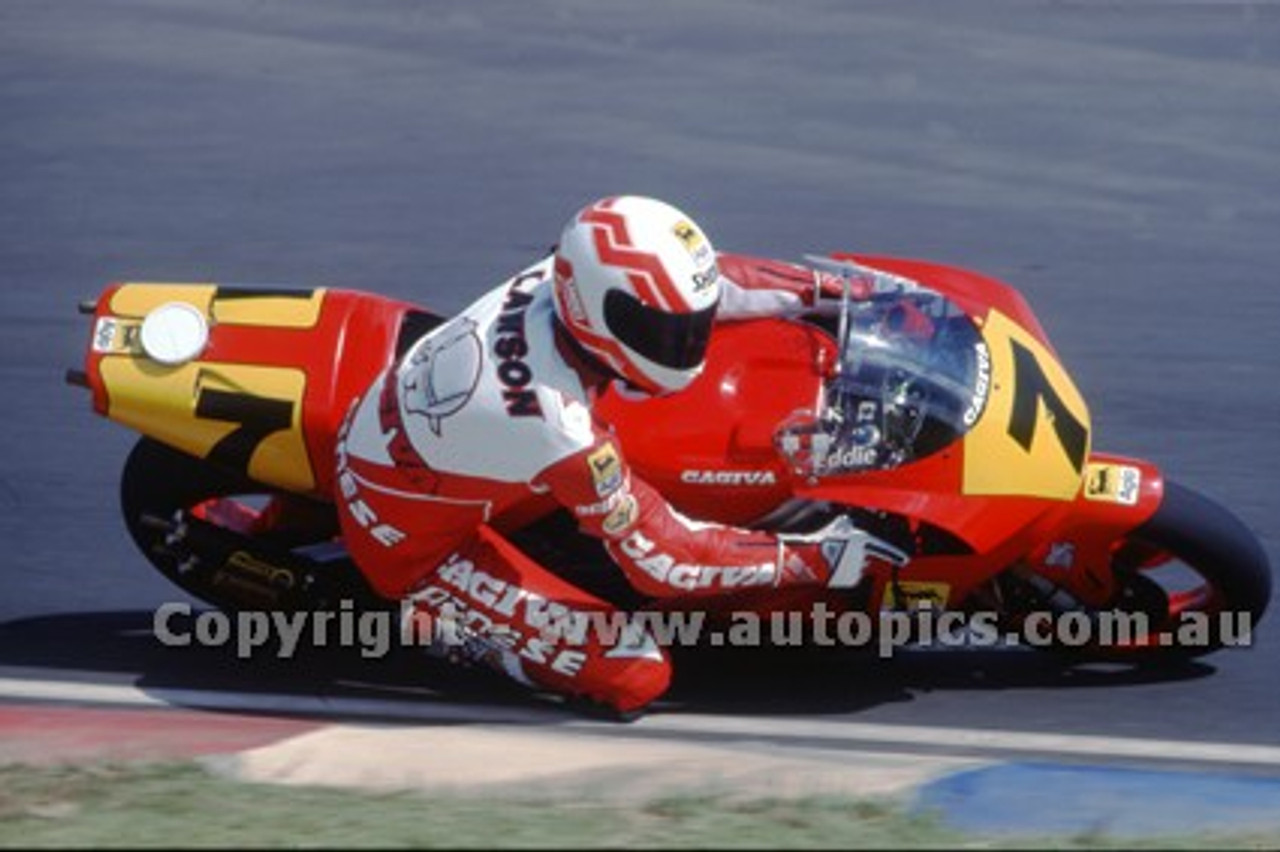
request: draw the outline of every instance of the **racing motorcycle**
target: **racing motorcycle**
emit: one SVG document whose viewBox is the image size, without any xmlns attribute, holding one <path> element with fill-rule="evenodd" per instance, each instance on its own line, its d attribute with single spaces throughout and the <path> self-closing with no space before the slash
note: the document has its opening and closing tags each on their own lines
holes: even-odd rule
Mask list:
<svg viewBox="0 0 1280 852">
<path fill-rule="evenodd" d="M 782 532 L 812 532 L 842 514 L 909 557 L 875 562 L 853 593 L 813 589 L 745 591 L 697 605 L 726 613 L 796 611 L 823 601 L 836 610 L 994 612 L 1001 627 L 1019 628 L 1035 613 L 1141 615 L 1140 627 L 1119 641 L 1087 643 L 1073 653 L 1164 661 L 1203 654 L 1224 645 L 1222 614 L 1243 614 L 1256 625 L 1271 598 L 1270 567 L 1258 539 L 1227 508 L 1163 476 L 1152 462 L 1094 451 L 1088 408 L 1025 299 L 1010 286 L 972 271 L 915 260 L 836 253 L 807 260 L 845 283 L 838 311 L 796 319 L 766 318 L 724 323 L 715 330 L 702 376 L 678 395 L 643 399 L 611 389 L 595 411 L 615 431 L 635 470 L 690 517 Z M 90 389 L 94 411 L 142 434 L 122 470 L 121 501 L 125 525 L 142 553 L 167 579 L 221 609 L 321 610 L 347 600 L 384 609 L 342 547 L 334 501 L 344 499 L 333 472 L 337 435 L 349 408 L 375 376 L 445 317 L 406 302 L 353 290 L 252 288 L 206 284 L 115 283 L 80 308 L 93 317 L 83 370 L 68 371 L 68 381 Z M 551 506 L 535 521 L 494 518 L 491 523 L 548 566 L 622 606 L 656 605 L 636 600 L 597 544 L 581 536 L 564 512 Z M 1190 638 L 1178 628 L 1191 615 L 1205 616 Z"/>
</svg>

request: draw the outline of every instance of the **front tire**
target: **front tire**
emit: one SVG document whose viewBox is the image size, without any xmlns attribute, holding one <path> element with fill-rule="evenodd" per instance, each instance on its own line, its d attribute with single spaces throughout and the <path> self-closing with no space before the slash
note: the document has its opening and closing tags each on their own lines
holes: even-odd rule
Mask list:
<svg viewBox="0 0 1280 852">
<path fill-rule="evenodd" d="M 1178 657 L 1199 656 L 1222 647 L 1225 639 L 1243 638 L 1223 635 L 1228 618 L 1247 618 L 1249 628 L 1255 627 L 1264 616 L 1272 596 L 1272 575 L 1268 558 L 1258 539 L 1235 514 L 1206 496 L 1173 482 L 1166 481 L 1163 499 L 1155 514 L 1144 524 L 1131 532 L 1116 551 L 1113 564 L 1124 590 L 1129 590 L 1135 597 L 1163 595 L 1155 599 L 1163 602 L 1163 624 L 1155 624 L 1155 629 L 1176 637 L 1180 634 L 1176 628 L 1184 613 L 1204 613 L 1207 632 L 1193 644 L 1157 643 L 1159 651 Z M 1168 589 L 1155 576 L 1168 568 L 1181 566 L 1197 580 L 1188 588 Z"/>
</svg>

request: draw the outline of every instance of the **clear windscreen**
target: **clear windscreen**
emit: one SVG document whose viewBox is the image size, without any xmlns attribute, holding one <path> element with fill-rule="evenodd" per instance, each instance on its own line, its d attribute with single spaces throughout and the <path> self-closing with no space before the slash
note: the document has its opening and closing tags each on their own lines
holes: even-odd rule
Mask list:
<svg viewBox="0 0 1280 852">
<path fill-rule="evenodd" d="M 990 356 L 976 326 L 962 310 L 938 293 L 916 283 L 851 264 L 831 264 L 845 274 L 875 274 L 876 278 L 870 298 L 844 301 L 842 317 L 824 319 L 840 342 L 839 364 L 826 381 L 814 411 L 799 411 L 781 425 L 776 436 L 777 448 L 797 473 L 820 477 L 896 467 L 930 455 L 953 443 L 977 421 L 984 407 L 990 384 Z"/>
</svg>

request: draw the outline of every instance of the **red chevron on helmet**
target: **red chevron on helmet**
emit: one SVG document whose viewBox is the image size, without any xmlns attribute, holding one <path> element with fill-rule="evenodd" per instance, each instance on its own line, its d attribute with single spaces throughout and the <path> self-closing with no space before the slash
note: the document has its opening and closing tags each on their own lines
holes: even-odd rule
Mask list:
<svg viewBox="0 0 1280 852">
<path fill-rule="evenodd" d="M 606 199 L 580 214 L 579 220 L 595 225 L 593 239 L 601 263 L 625 270 L 637 293 L 645 303 L 672 311 L 689 311 L 688 307 L 657 254 L 637 250 L 631 241 L 626 221 L 620 214 L 609 209 L 617 199 Z"/>
<path fill-rule="evenodd" d="M 684 387 L 700 373 L 721 286 L 712 244 L 686 214 L 663 202 L 636 196 L 620 196 L 599 201 L 581 210 L 563 230 L 555 261 L 555 306 L 560 320 L 581 345 L 632 384 L 651 392 L 670 392 Z"/>
</svg>

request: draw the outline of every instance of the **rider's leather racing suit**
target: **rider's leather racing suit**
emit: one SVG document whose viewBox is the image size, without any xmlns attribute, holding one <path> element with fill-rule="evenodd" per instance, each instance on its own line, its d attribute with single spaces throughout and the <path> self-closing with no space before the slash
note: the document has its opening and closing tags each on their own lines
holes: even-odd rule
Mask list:
<svg viewBox="0 0 1280 852">
<path fill-rule="evenodd" d="M 631 584 L 646 597 L 713 595 L 755 587 L 824 582 L 828 572 L 815 545 L 784 543 L 771 534 L 697 522 L 681 516 L 656 490 L 633 473 L 613 436 L 592 418 L 592 403 L 610 379 L 557 328 L 552 301 L 553 257 L 545 258 L 491 291 L 456 316 L 422 337 L 353 404 L 343 424 L 337 451 L 340 518 L 348 550 L 378 593 L 394 601 L 412 597 L 414 606 L 434 616 L 447 613 L 473 637 L 469 653 L 522 682 L 631 712 L 665 692 L 671 676 L 668 654 L 645 636 L 607 645 L 603 632 L 554 629 L 588 613 L 612 613 L 612 605 L 567 583 L 519 550 L 500 534 L 544 513 L 551 502 L 572 511 L 582 531 L 601 539 Z M 724 281 L 717 322 L 770 314 L 800 314 L 812 308 L 830 281 L 806 267 L 721 253 L 720 266 Z"/>
</svg>

